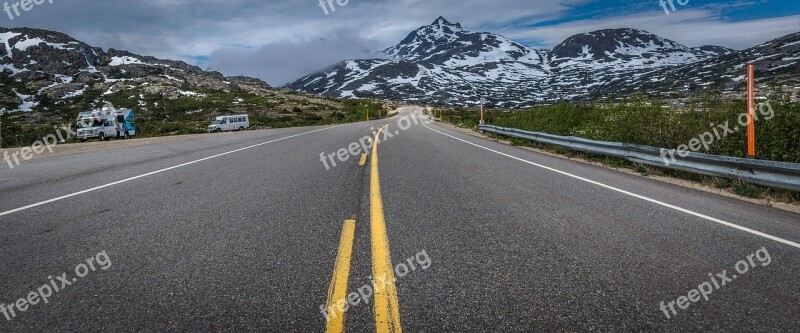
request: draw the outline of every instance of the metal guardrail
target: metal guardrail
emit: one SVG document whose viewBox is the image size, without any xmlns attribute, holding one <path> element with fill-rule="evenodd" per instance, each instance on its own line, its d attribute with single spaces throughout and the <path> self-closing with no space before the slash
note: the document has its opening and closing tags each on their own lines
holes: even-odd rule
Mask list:
<svg viewBox="0 0 800 333">
<path fill-rule="evenodd" d="M 487 125 L 483 125 L 478 128 L 483 131 L 505 136 L 531 140 L 540 143 L 559 146 L 583 152 L 606 156 L 621 158 L 636 163 L 652 166 L 685 171 L 710 176 L 722 177 L 770 187 L 800 191 L 800 163 L 791 163 L 702 154 L 693 152 L 684 153 L 685 157 L 674 151 L 674 160 L 666 152 L 671 150 L 642 145 L 599 141 L 575 137 L 568 137 Z"/>
</svg>

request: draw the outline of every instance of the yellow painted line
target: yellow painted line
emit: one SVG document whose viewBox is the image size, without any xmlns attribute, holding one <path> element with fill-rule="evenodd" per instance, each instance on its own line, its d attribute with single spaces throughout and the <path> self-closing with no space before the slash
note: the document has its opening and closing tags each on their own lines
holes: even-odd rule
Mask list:
<svg viewBox="0 0 800 333">
<path fill-rule="evenodd" d="M 370 202 L 371 234 L 371 244 L 373 265 L 372 269 L 375 297 L 374 310 L 377 333 L 402 332 L 399 310 L 399 302 L 395 284 L 386 226 L 384 218 L 384 212 L 380 186 L 378 162 L 378 138 L 387 125 L 376 132 L 371 159 Z"/>
<path fill-rule="evenodd" d="M 367 159 L 368 155 L 365 153 L 363 154 L 362 154 L 359 162 L 359 166 L 365 166 Z"/>
<path fill-rule="evenodd" d="M 326 332 L 331 333 L 339 333 L 344 332 L 344 328 L 345 306 L 350 268 L 350 264 L 352 253 L 356 221 L 353 219 L 345 221 L 340 241 L 339 249 L 330 286 L 328 292 L 326 306 L 328 320 L 326 326 Z"/>
</svg>

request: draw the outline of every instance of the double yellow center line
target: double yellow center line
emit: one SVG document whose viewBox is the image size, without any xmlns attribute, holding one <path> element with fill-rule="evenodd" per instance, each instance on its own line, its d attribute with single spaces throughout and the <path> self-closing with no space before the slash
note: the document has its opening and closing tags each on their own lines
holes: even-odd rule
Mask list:
<svg viewBox="0 0 800 333">
<path fill-rule="evenodd" d="M 378 147 L 378 138 L 388 124 L 377 131 L 373 147 L 371 163 L 370 196 L 371 240 L 373 265 L 372 269 L 375 291 L 375 297 L 374 310 L 377 333 L 394 332 L 402 332 L 399 311 L 399 303 L 390 253 L 387 231 L 384 216 L 383 203 L 380 189 Z"/>
<path fill-rule="evenodd" d="M 371 160 L 370 197 L 370 202 L 372 269 L 372 286 L 374 294 L 374 312 L 377 333 L 402 333 L 399 311 L 399 303 L 390 252 L 381 194 L 378 161 L 378 139 L 383 130 L 389 125 L 387 124 L 377 131 L 373 143 Z M 326 304 L 327 309 L 345 309 L 348 281 L 355 229 L 355 220 L 347 220 L 344 225 L 337 258 Z M 339 333 L 344 331 L 344 310 L 338 315 L 329 317 L 325 330 L 330 333 Z M 359 165 L 363 166 L 366 162 L 366 155 L 362 155 Z"/>
<path fill-rule="evenodd" d="M 341 237 L 339 250 L 334 268 L 333 277 L 328 292 L 325 311 L 327 320 L 326 328 L 326 332 L 343 332 L 344 322 L 344 310 L 346 298 L 354 236 L 355 232 L 355 219 L 345 221 Z"/>
</svg>

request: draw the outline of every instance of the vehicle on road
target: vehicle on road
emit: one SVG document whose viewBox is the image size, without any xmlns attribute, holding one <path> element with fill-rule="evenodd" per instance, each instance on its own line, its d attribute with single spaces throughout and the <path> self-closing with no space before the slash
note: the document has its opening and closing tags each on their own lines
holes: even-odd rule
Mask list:
<svg viewBox="0 0 800 333">
<path fill-rule="evenodd" d="M 231 116 L 225 116 L 217 117 L 215 121 L 208 128 L 208 133 L 216 133 L 230 131 L 244 131 L 250 127 L 249 122 L 249 115 L 233 115 Z"/>
<path fill-rule="evenodd" d="M 84 112 L 80 112 L 76 123 L 78 139 L 82 142 L 92 139 L 97 139 L 100 141 L 105 141 L 112 137 L 119 139 L 126 139 L 136 135 L 134 110 L 128 109 L 118 109 L 108 106 L 101 109 Z"/>
</svg>

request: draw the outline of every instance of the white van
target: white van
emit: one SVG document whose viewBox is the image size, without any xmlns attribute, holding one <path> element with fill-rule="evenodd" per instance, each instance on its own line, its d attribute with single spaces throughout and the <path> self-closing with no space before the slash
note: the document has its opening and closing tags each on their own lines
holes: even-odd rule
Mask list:
<svg viewBox="0 0 800 333">
<path fill-rule="evenodd" d="M 232 116 L 227 116 L 217 117 L 213 124 L 208 127 L 208 133 L 215 133 L 227 131 L 243 131 L 249 128 L 249 115 L 234 115 Z"/>
</svg>

